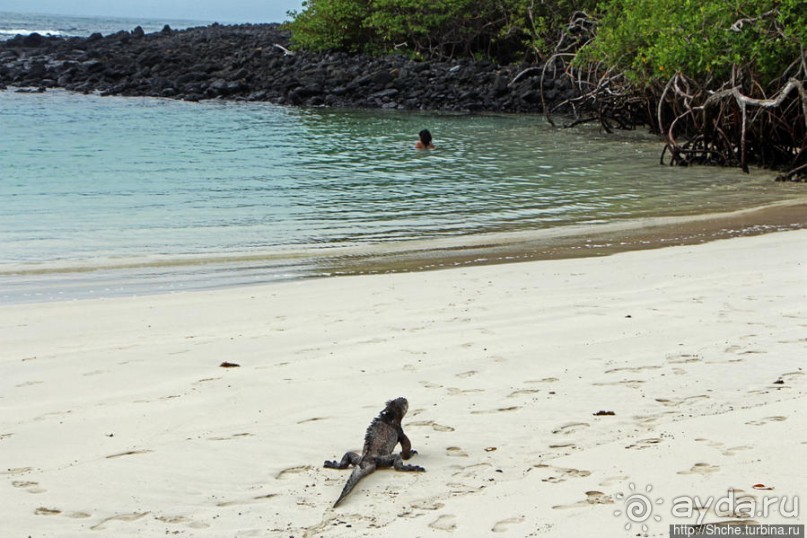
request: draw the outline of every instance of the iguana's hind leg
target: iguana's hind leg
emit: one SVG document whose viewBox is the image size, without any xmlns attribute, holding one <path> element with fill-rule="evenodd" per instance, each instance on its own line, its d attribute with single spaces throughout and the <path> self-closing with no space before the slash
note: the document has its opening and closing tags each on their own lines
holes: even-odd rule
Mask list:
<svg viewBox="0 0 807 538">
<path fill-rule="evenodd" d="M 376 457 L 376 462 L 379 467 L 392 467 L 396 470 L 400 471 L 417 472 L 424 472 L 426 468 L 416 465 L 405 464 L 401 455 L 399 454 Z"/>
<path fill-rule="evenodd" d="M 347 452 L 339 462 L 332 460 L 326 460 L 324 463 L 324 467 L 328 468 L 341 469 L 345 469 L 352 465 L 357 465 L 361 458 L 361 456 L 355 452 Z"/>
</svg>

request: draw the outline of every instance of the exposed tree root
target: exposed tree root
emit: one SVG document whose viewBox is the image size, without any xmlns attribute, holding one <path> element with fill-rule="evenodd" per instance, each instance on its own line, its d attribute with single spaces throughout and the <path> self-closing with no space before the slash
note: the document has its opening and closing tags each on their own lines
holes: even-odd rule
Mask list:
<svg viewBox="0 0 807 538">
<path fill-rule="evenodd" d="M 663 164 L 665 153 L 670 152 L 670 165 L 709 164 L 740 167 L 746 173 L 750 164 L 769 168 L 788 170 L 781 178 L 790 180 L 802 178 L 807 170 L 807 90 L 803 81 L 792 78 L 771 98 L 747 96 L 738 85 L 710 93 L 682 75 L 677 73 L 666 84 L 657 102 L 657 126 L 664 139 L 665 145 L 661 158 Z M 754 91 L 760 91 L 758 85 L 753 85 Z"/>
<path fill-rule="evenodd" d="M 649 125 L 652 131 L 660 133 L 664 143 L 659 162 L 665 165 L 668 152 L 670 165 L 686 166 L 696 164 L 738 167 L 747 173 L 750 165 L 786 171 L 777 179 L 797 181 L 807 180 L 807 54 L 803 50 L 801 59 L 793 64 L 782 76 L 780 89 L 768 96 L 752 75 L 735 70 L 732 80 L 713 91 L 680 73 L 673 75 L 665 85 L 639 91 L 628 82 L 622 74 L 606 69 L 600 64 L 580 66 L 576 60 L 578 51 L 594 37 L 595 24 L 583 14 L 576 14 L 569 26 L 569 34 L 561 37 L 557 47 L 541 68 L 542 84 L 545 78 L 556 79 L 565 75 L 577 91 L 577 96 L 548 109 L 541 91 L 544 113 L 549 122 L 554 126 L 553 116 L 558 110 L 571 111 L 573 119 L 567 126 L 598 122 L 607 133 L 615 129 L 633 129 L 639 125 Z M 534 72 L 537 68 L 531 68 L 518 75 Z"/>
</svg>

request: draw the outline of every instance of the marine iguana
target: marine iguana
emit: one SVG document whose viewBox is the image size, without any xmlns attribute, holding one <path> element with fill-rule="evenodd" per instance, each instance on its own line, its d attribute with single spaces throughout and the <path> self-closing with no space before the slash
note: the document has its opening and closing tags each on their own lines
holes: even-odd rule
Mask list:
<svg viewBox="0 0 807 538">
<path fill-rule="evenodd" d="M 355 452 L 347 452 L 340 461 L 324 461 L 324 468 L 346 469 L 350 464 L 355 466 L 341 494 L 333 506 L 337 507 L 352 490 L 360 480 L 373 472 L 380 467 L 392 467 L 399 471 L 426 471 L 422 466 L 404 464 L 402 460 L 407 460 L 417 452 L 411 449 L 411 442 L 402 429 L 401 421 L 408 410 L 408 401 L 402 397 L 387 402 L 385 407 L 367 428 L 363 450 L 360 456 Z M 399 441 L 401 445 L 401 452 L 397 455 L 392 453 Z"/>
</svg>

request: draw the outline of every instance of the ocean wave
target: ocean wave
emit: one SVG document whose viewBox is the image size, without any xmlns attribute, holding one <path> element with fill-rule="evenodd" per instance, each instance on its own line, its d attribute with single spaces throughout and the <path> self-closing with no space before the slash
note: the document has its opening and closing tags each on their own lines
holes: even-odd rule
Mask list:
<svg viewBox="0 0 807 538">
<path fill-rule="evenodd" d="M 41 14 L 34 14 L 7 12 L 0 9 L 0 41 L 6 41 L 20 35 L 26 36 L 35 33 L 45 36 L 60 37 L 87 37 L 97 32 L 103 35 L 109 35 L 121 31 L 130 31 L 140 25 L 146 33 L 156 32 L 160 30 L 167 24 L 174 29 L 181 29 L 193 26 L 205 25 L 210 23 L 203 21 L 189 21 L 164 19 L 119 18 L 111 17 L 76 17 Z"/>
<path fill-rule="evenodd" d="M 13 38 L 18 35 L 22 35 L 24 36 L 36 33 L 45 36 L 63 36 L 67 35 L 66 33 L 58 30 L 48 29 L 38 29 L 16 28 L 11 28 L 7 29 L 0 29 L 0 40 Z"/>
</svg>

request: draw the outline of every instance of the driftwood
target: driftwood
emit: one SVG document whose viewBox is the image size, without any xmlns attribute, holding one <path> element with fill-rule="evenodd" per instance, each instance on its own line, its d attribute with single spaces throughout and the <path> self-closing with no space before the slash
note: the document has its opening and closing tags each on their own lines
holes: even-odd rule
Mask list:
<svg viewBox="0 0 807 538">
<path fill-rule="evenodd" d="M 283 51 L 285 56 L 291 56 L 295 55 L 295 52 L 288 49 L 282 45 L 275 42 L 274 47 L 275 47 Z"/>
</svg>

